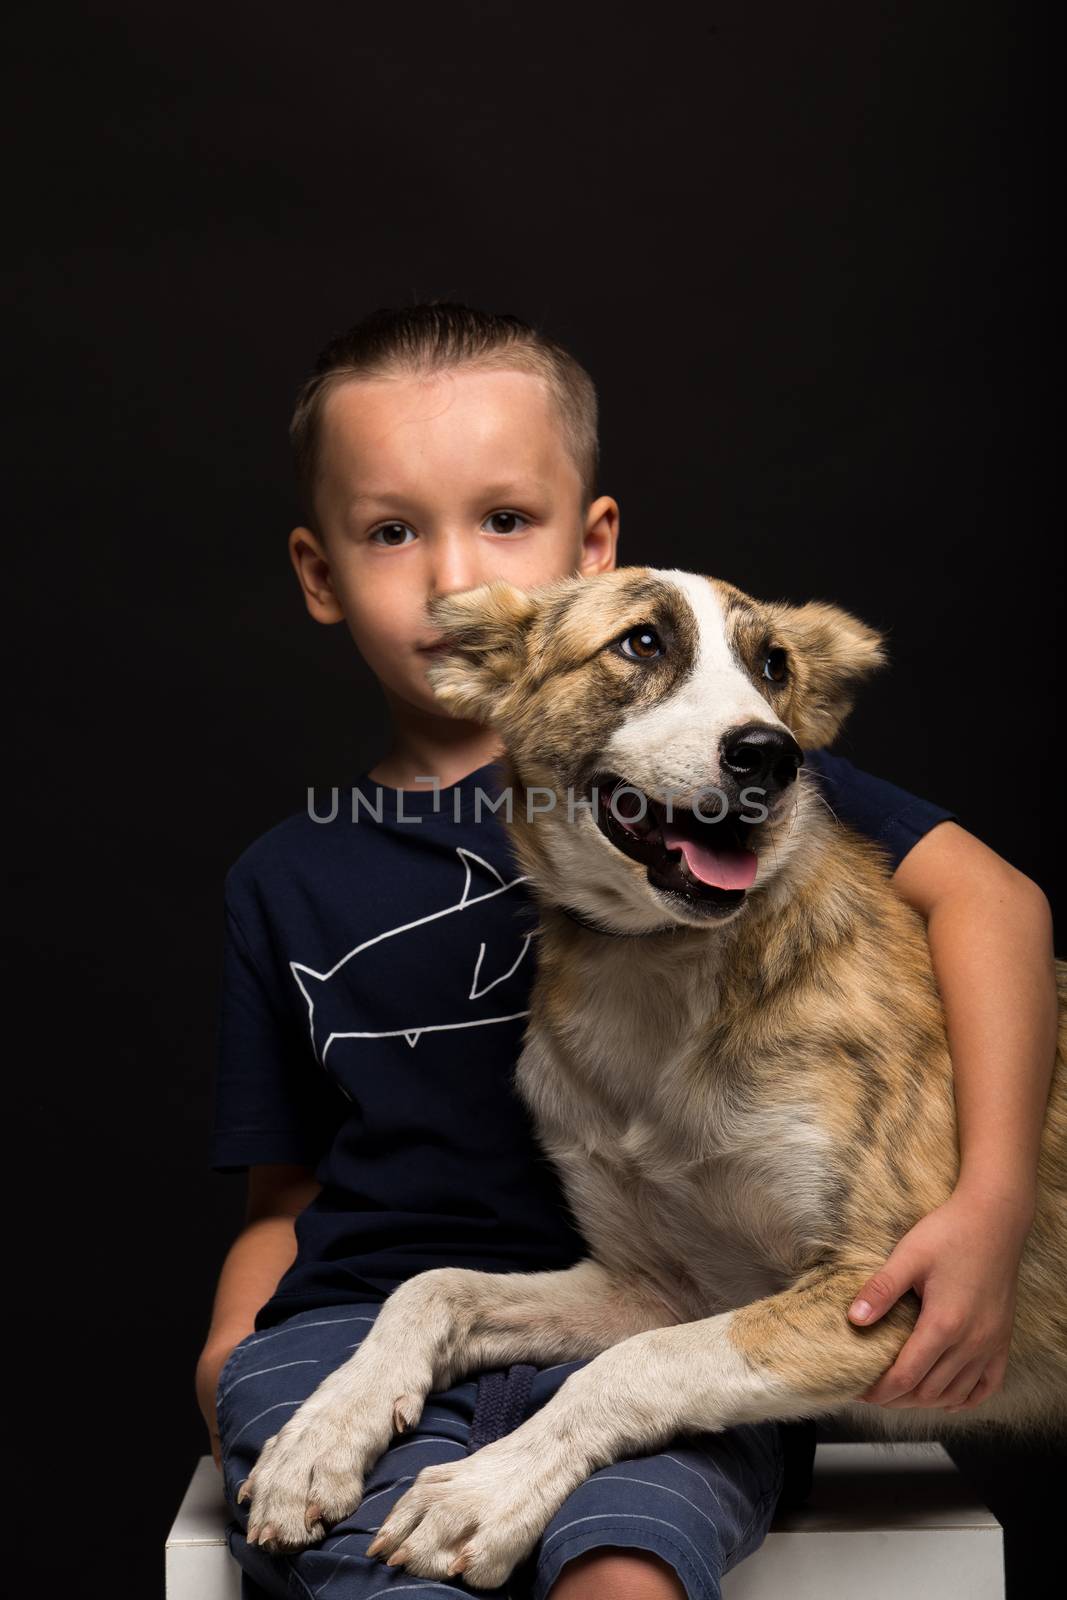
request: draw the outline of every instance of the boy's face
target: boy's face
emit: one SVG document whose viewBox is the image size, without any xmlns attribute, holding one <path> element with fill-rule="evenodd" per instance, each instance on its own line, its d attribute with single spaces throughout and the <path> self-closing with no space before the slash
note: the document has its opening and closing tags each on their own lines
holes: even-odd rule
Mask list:
<svg viewBox="0 0 1067 1600">
<path fill-rule="evenodd" d="M 316 504 L 320 533 L 301 527 L 290 535 L 290 551 L 311 615 L 323 623 L 346 621 L 354 641 L 387 695 L 439 718 L 446 716 L 424 677 L 435 635 L 425 611 L 428 600 L 501 577 L 524 589 L 579 572 L 589 575 L 614 568 L 619 508 L 608 496 L 599 499 L 582 515 L 580 473 L 567 449 L 550 395 L 541 380 L 527 372 L 459 369 L 424 378 L 404 376 L 346 381 L 328 393 L 323 409 Z"/>
</svg>

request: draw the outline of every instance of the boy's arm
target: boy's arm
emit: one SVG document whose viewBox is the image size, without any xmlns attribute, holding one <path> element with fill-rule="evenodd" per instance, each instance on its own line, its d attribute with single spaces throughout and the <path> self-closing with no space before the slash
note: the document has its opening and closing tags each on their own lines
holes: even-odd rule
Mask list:
<svg viewBox="0 0 1067 1600">
<path fill-rule="evenodd" d="M 309 1168 L 295 1165 L 272 1164 L 249 1167 L 245 1225 L 226 1255 L 217 1285 L 209 1330 L 196 1367 L 196 1397 L 208 1429 L 215 1466 L 221 1466 L 215 1406 L 219 1373 L 232 1350 L 254 1327 L 255 1312 L 269 1300 L 279 1281 L 296 1255 L 294 1220 L 322 1188 Z"/>
<path fill-rule="evenodd" d="M 252 1165 L 248 1172 L 245 1224 L 224 1261 L 216 1291 L 206 1345 L 226 1345 L 227 1351 L 253 1330 L 256 1311 L 268 1301 L 295 1255 L 294 1221 L 322 1189 L 309 1168 L 289 1164 Z"/>
<path fill-rule="evenodd" d="M 943 823 L 911 850 L 894 876 L 897 893 L 925 917 L 931 953 L 944 1004 L 955 1077 L 961 1160 L 959 1184 L 1032 1214 L 1040 1140 L 1055 1055 L 1058 1013 L 1050 907 L 1039 887 L 956 823 Z"/>
<path fill-rule="evenodd" d="M 1008 1359 L 1019 1259 L 1033 1219 L 1039 1144 L 1055 1055 L 1058 1014 L 1050 912 L 1046 898 L 1036 885 L 954 822 L 942 822 L 907 853 L 893 877 L 898 894 L 925 917 L 933 965 L 945 1009 L 958 1115 L 961 1172 L 951 1198 L 911 1229 L 856 1299 L 849 1316 L 863 1326 L 877 1319 L 911 1286 L 923 1298 L 921 1317 L 894 1364 L 861 1398 L 892 1406 L 973 1407 L 1000 1387 Z"/>
</svg>

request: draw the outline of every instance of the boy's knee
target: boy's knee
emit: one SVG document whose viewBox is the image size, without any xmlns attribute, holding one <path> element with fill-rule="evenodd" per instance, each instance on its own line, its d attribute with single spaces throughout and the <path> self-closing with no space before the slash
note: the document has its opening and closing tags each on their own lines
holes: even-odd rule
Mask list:
<svg viewBox="0 0 1067 1600">
<path fill-rule="evenodd" d="M 588 1552 L 568 1562 L 549 1592 L 549 1600 L 685 1600 L 686 1591 L 671 1566 L 657 1555 L 624 1547 L 604 1547 Z"/>
</svg>

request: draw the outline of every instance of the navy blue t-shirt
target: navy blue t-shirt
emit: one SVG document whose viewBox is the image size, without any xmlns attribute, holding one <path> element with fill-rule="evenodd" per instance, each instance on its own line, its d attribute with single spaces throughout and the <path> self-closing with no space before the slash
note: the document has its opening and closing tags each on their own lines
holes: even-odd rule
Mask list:
<svg viewBox="0 0 1067 1600">
<path fill-rule="evenodd" d="M 568 1266 L 586 1254 L 553 1168 L 539 1146 L 512 1079 L 529 1013 L 536 911 L 501 820 L 478 797 L 499 795 L 500 767 L 490 763 L 441 792 L 389 790 L 364 775 L 350 788 L 315 795 L 317 821 L 308 808 L 267 832 L 243 853 L 225 878 L 224 963 L 211 1168 L 234 1173 L 260 1163 L 294 1163 L 312 1168 L 323 1189 L 295 1221 L 297 1256 L 254 1321 L 256 1331 L 319 1306 L 382 1300 L 403 1280 L 433 1266 L 456 1265 L 491 1271 L 537 1271 Z M 847 760 L 819 751 L 806 757 L 835 816 L 883 846 L 894 868 L 929 829 L 952 814 L 858 771 Z"/>
</svg>

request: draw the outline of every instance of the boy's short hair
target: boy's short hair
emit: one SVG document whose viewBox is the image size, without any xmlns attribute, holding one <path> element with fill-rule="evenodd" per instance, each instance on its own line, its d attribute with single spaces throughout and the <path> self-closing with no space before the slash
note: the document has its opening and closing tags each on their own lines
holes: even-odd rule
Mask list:
<svg viewBox="0 0 1067 1600">
<path fill-rule="evenodd" d="M 513 315 L 487 313 L 456 302 L 434 301 L 399 309 L 381 307 L 329 341 L 317 358 L 312 373 L 301 388 L 289 429 L 305 516 L 312 527 L 324 398 L 334 387 L 349 379 L 405 373 L 422 375 L 465 366 L 528 372 L 545 380 L 561 420 L 564 439 L 581 476 L 583 513 L 595 497 L 599 456 L 597 395 L 591 377 L 575 358 L 559 344 Z"/>
</svg>

